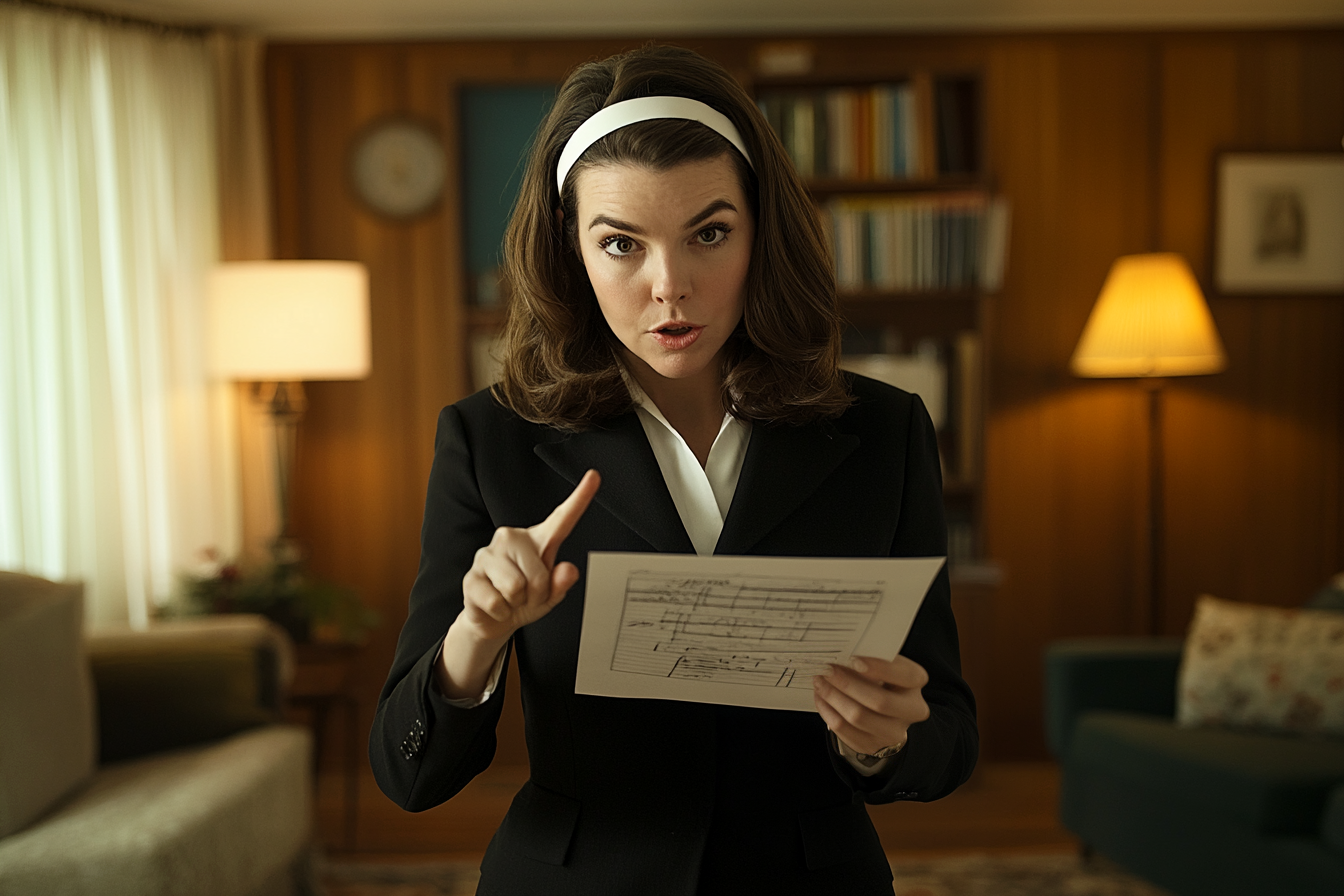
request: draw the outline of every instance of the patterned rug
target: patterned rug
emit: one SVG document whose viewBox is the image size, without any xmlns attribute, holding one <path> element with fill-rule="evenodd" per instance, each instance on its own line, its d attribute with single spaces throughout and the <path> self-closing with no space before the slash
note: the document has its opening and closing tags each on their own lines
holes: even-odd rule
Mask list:
<svg viewBox="0 0 1344 896">
<path fill-rule="evenodd" d="M 893 859 L 896 896 L 1167 896 L 1166 892 L 1141 881 L 1101 858 L 1082 861 L 1072 854 L 1002 856 L 971 855 L 922 860 Z M 324 861 L 318 864 L 318 875 L 326 896 L 472 896 L 479 876 L 475 863 L 368 864 Z"/>
</svg>

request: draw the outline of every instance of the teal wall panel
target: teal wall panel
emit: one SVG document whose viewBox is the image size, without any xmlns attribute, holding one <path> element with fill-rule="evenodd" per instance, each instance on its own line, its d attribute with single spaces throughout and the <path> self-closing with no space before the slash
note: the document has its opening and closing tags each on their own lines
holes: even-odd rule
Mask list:
<svg viewBox="0 0 1344 896">
<path fill-rule="evenodd" d="M 500 265 L 502 241 L 517 195 L 528 152 L 537 129 L 555 99 L 556 85 L 475 85 L 464 87 L 461 94 L 464 188 L 464 227 L 467 267 L 473 294 L 481 304 L 491 304 L 488 288 L 479 288 L 483 275 L 490 275 Z"/>
</svg>

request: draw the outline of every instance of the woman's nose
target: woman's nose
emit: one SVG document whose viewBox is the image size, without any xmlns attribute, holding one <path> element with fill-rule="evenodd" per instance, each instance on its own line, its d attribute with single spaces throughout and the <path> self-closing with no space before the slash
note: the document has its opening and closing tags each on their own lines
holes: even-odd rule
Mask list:
<svg viewBox="0 0 1344 896">
<path fill-rule="evenodd" d="M 650 287 L 653 300 L 661 304 L 675 303 L 688 297 L 691 290 L 688 273 L 684 265 L 671 253 L 658 253 L 654 260 Z"/>
</svg>

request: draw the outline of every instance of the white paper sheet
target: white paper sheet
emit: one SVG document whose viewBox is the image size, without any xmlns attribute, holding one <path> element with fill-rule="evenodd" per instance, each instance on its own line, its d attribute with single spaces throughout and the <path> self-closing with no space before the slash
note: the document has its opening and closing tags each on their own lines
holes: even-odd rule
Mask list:
<svg viewBox="0 0 1344 896">
<path fill-rule="evenodd" d="M 831 663 L 844 663 L 853 655 L 893 658 L 902 646 L 924 596 L 946 558 L 790 558 L 590 552 L 575 692 L 600 696 L 668 699 L 815 712 L 811 680 Z"/>
</svg>

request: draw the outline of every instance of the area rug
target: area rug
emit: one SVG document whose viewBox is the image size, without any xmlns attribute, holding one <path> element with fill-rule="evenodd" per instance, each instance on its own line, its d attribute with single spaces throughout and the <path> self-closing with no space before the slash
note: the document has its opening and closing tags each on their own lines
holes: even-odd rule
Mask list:
<svg viewBox="0 0 1344 896">
<path fill-rule="evenodd" d="M 893 859 L 896 896 L 1168 896 L 1165 892 L 1126 873 L 1102 858 L 1083 861 L 1071 854 L 1001 856 L 969 855 L 922 860 Z M 325 896 L 472 896 L 479 876 L 475 863 L 447 863 L 381 864 L 322 861 L 317 868 Z"/>
</svg>

